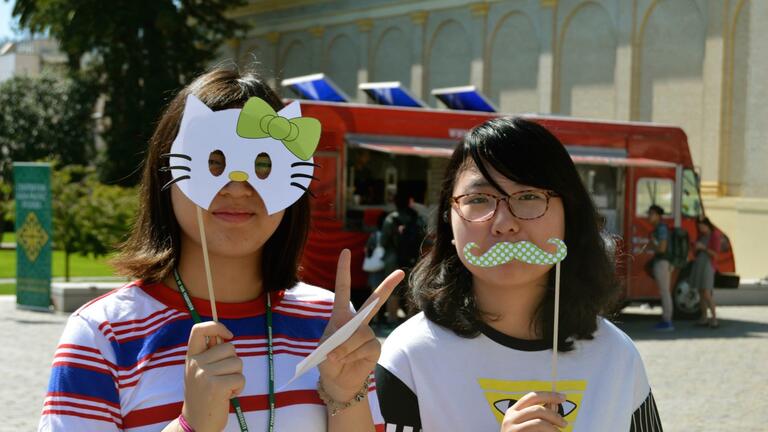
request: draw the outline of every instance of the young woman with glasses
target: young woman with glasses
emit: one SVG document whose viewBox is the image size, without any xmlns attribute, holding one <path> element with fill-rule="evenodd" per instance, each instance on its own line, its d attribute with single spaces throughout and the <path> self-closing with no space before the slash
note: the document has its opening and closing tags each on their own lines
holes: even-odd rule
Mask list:
<svg viewBox="0 0 768 432">
<path fill-rule="evenodd" d="M 641 359 L 630 338 L 600 315 L 609 311 L 617 292 L 613 268 L 598 228 L 598 215 L 565 147 L 546 129 L 530 121 L 518 118 L 491 120 L 471 130 L 453 154 L 444 177 L 432 250 L 415 268 L 410 281 L 412 297 L 423 311 L 395 330 L 385 342 L 376 372 L 377 393 L 388 431 L 623 431 L 661 431 L 660 421 Z M 473 265 L 464 254 L 465 245 L 474 241 L 482 253 L 499 244 L 527 241 L 552 254 L 551 238 L 563 239 L 569 250 L 561 265 L 561 302 L 559 324 L 557 393 L 550 392 L 553 326 L 554 266 L 527 264 L 517 260 L 491 266 Z"/>
</svg>

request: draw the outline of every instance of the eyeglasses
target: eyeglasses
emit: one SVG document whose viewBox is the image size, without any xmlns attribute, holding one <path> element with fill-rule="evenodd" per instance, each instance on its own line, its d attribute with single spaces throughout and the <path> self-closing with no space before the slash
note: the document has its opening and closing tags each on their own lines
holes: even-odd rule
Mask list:
<svg viewBox="0 0 768 432">
<path fill-rule="evenodd" d="M 495 215 L 501 201 L 506 201 L 511 214 L 520 220 L 532 220 L 542 217 L 548 209 L 550 198 L 560 196 L 552 191 L 530 190 L 523 190 L 507 196 L 500 197 L 492 194 L 482 193 L 471 193 L 452 197 L 453 206 L 461 217 L 468 222 L 483 222 L 492 219 Z"/>
</svg>

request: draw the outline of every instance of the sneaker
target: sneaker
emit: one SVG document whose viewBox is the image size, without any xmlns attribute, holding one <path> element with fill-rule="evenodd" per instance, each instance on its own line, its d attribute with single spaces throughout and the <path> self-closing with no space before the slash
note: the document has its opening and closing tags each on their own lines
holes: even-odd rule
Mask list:
<svg viewBox="0 0 768 432">
<path fill-rule="evenodd" d="M 654 330 L 661 331 L 672 331 L 675 329 L 671 321 L 661 321 L 654 326 Z"/>
</svg>

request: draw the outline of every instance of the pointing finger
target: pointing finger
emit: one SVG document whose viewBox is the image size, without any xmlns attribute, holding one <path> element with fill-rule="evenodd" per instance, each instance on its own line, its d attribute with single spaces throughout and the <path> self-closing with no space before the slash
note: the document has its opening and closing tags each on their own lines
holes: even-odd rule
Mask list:
<svg viewBox="0 0 768 432">
<path fill-rule="evenodd" d="M 350 269 L 351 254 L 349 249 L 345 249 L 340 253 L 337 267 L 334 304 L 333 311 L 333 316 L 345 316 L 349 314 L 351 280 Z"/>
</svg>

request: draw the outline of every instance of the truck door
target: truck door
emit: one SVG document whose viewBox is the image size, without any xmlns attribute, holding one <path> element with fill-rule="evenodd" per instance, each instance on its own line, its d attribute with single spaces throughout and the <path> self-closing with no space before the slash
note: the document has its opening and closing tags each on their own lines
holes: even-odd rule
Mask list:
<svg viewBox="0 0 768 432">
<path fill-rule="evenodd" d="M 629 226 L 629 248 L 627 294 L 627 300 L 658 300 L 659 294 L 656 284 L 646 269 L 653 255 L 649 247 L 650 236 L 653 230 L 652 224 L 648 221 L 647 212 L 649 207 L 655 204 L 664 209 L 663 223 L 667 224 L 670 228 L 674 226 L 675 194 L 675 170 L 662 168 L 629 167 L 628 181 L 630 185 L 628 220 Z"/>
</svg>

